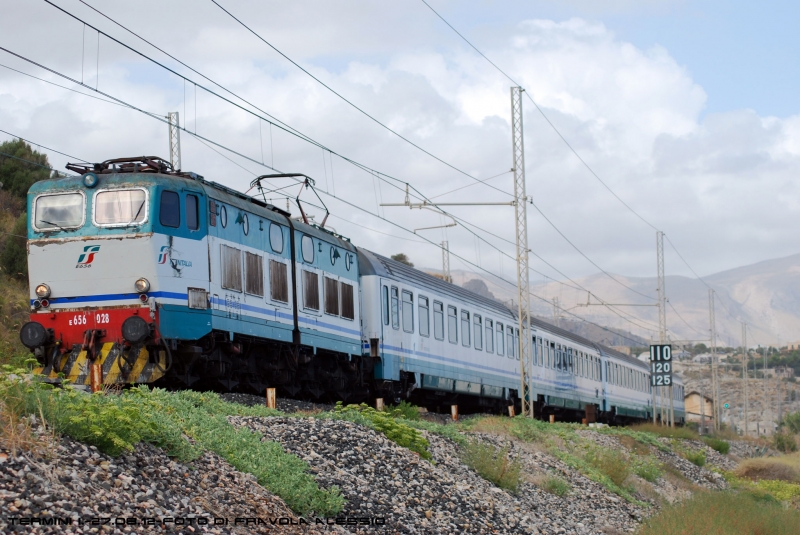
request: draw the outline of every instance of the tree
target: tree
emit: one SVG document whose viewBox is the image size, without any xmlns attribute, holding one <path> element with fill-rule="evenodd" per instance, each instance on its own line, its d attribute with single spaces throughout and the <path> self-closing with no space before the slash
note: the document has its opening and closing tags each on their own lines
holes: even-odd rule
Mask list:
<svg viewBox="0 0 800 535">
<path fill-rule="evenodd" d="M 17 197 L 24 199 L 28 190 L 33 183 L 50 177 L 49 163 L 46 155 L 33 150 L 29 144 L 21 140 L 8 141 L 0 144 L 0 181 L 2 185 L 2 189 Z"/>
<path fill-rule="evenodd" d="M 27 262 L 27 252 L 26 248 L 27 238 L 27 215 L 24 211 L 16 221 L 11 232 L 12 235 L 7 237 L 4 246 L 0 255 L 0 265 L 5 273 L 13 277 L 21 279 L 27 279 L 28 275 Z"/>
<path fill-rule="evenodd" d="M 408 258 L 404 253 L 399 253 L 394 255 L 393 256 L 392 254 L 391 259 L 396 261 L 407 265 L 411 267 L 414 267 L 414 265 Z"/>
</svg>

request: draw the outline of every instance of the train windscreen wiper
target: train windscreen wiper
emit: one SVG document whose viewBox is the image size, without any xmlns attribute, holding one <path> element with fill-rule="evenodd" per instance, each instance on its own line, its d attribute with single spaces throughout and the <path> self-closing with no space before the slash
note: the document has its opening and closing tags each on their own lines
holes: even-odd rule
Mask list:
<svg viewBox="0 0 800 535">
<path fill-rule="evenodd" d="M 142 201 L 139 208 L 136 213 L 126 225 L 126 227 L 133 226 L 133 222 L 137 219 L 146 201 Z"/>
<path fill-rule="evenodd" d="M 66 232 L 66 229 L 55 223 L 41 219 L 39 221 L 46 224 L 51 225 L 56 227 L 62 231 Z"/>
</svg>

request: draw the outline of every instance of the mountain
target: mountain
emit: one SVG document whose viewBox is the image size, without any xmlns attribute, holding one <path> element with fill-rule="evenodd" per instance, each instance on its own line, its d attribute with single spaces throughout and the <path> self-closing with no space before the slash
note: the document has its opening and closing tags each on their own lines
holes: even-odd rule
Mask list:
<svg viewBox="0 0 800 535">
<path fill-rule="evenodd" d="M 800 339 L 800 253 L 788 257 L 764 261 L 703 277 L 703 281 L 683 276 L 666 276 L 665 284 L 668 301 L 666 313 L 669 336 L 674 341 L 709 342 L 709 290 L 706 283 L 715 290 L 715 314 L 718 345 L 735 347 L 741 344 L 742 322 L 748 323 L 748 345 L 770 345 L 779 347 Z M 615 281 L 602 273 L 574 280 L 579 285 L 590 290 L 594 294 L 590 299 L 586 291 L 574 289 L 555 282 L 531 284 L 532 293 L 544 299 L 532 298 L 532 313 L 555 322 L 553 298 L 558 298 L 559 323 L 571 319 L 571 313 L 621 333 L 630 332 L 646 340 L 657 339 L 658 312 L 655 304 L 657 281 L 655 277 L 647 278 L 613 275 Z M 451 274 L 455 283 L 509 304 L 517 302 L 516 288 L 492 276 L 464 271 L 456 271 Z M 618 306 L 613 310 L 599 305 L 598 296 L 607 303 L 638 306 Z M 579 328 L 580 322 L 575 321 L 575 329 Z"/>
</svg>

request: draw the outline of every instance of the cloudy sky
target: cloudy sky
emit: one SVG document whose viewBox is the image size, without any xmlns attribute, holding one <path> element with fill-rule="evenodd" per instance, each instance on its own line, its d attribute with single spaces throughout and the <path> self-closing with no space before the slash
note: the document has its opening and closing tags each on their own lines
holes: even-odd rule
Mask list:
<svg viewBox="0 0 800 535">
<path fill-rule="evenodd" d="M 246 104 L 75 0 L 51 2 L 185 76 L 184 81 L 41 0 L 0 0 L 0 46 L 87 85 L 83 87 L 0 50 L 0 129 L 89 162 L 143 153 L 168 156 L 166 125 L 133 109 L 100 100 L 90 87 L 156 115 L 178 110 L 187 129 L 251 159 L 211 148 L 189 134 L 182 134 L 183 168 L 244 192 L 255 175 L 273 172 L 258 163 L 315 177 L 320 188 L 352 204 L 322 195 L 333 214 L 330 225 L 356 243 L 384 254 L 406 252 L 418 266 L 440 267 L 440 249 L 377 216 L 409 229 L 442 225 L 449 220 L 431 212 L 377 205 L 404 201 L 402 190 L 343 160 L 339 154 L 408 184 L 440 202 L 507 202 L 512 186 L 511 161 L 509 81 L 451 31 L 422 1 L 218 1 L 288 57 L 385 125 L 454 167 L 493 186 L 476 185 L 443 195 L 475 181 L 429 156 L 367 118 L 259 40 L 209 0 L 128 2 L 92 0 L 86 2 L 253 105 Z M 435 9 L 530 93 L 548 119 L 596 173 L 626 203 L 664 233 L 700 275 L 797 253 L 800 146 L 798 48 L 797 7 L 788 2 L 634 0 L 561 0 L 508 2 L 428 0 Z M 655 275 L 655 231 L 625 208 L 582 164 L 528 99 L 524 104 L 527 187 L 539 209 L 574 245 L 605 270 L 631 276 Z M 435 243 L 447 238 L 455 254 L 511 280 L 514 232 L 512 207 L 451 207 L 487 241 L 480 241 L 464 227 L 419 231 Z M 571 278 L 598 272 L 533 207 L 528 207 L 531 249 Z M 197 87 L 196 82 L 266 118 L 268 114 L 333 151 L 333 155 Z M 692 275 L 673 250 L 667 245 L 666 273 Z M 557 279 L 562 277 L 535 258 L 532 267 Z M 69 158 L 46 150 L 54 166 L 61 169 Z M 453 257 L 454 269 L 475 269 Z M 65 87 L 57 87 L 15 71 L 19 71 Z"/>
</svg>

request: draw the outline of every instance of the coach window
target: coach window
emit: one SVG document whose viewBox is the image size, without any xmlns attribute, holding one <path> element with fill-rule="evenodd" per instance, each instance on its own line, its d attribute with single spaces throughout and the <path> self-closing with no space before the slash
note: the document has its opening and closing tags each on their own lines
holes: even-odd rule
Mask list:
<svg viewBox="0 0 800 535">
<path fill-rule="evenodd" d="M 567 353 L 567 361 L 568 367 L 567 371 L 571 374 L 575 374 L 575 366 L 573 350 L 572 348 L 568 348 Z"/>
<path fill-rule="evenodd" d="M 414 333 L 413 304 L 413 294 L 409 291 L 402 291 L 402 305 L 403 327 L 404 332 L 410 333 Z"/>
<path fill-rule="evenodd" d="M 458 322 L 457 315 L 457 311 L 456 307 L 452 306 L 448 306 L 448 339 L 451 344 L 456 344 L 458 341 L 457 328 Z"/>
<path fill-rule="evenodd" d="M 242 292 L 242 255 L 240 250 L 223 244 L 222 243 L 220 252 L 221 260 L 221 271 L 222 279 L 221 284 L 222 288 Z"/>
<path fill-rule="evenodd" d="M 199 209 L 198 196 L 191 194 L 187 194 L 185 199 L 186 217 L 187 228 L 190 230 L 199 230 Z"/>
<path fill-rule="evenodd" d="M 320 309 L 319 288 L 319 274 L 302 269 L 303 277 L 304 308 L 318 311 Z"/>
<path fill-rule="evenodd" d="M 272 300 L 288 303 L 289 297 L 288 286 L 287 265 L 283 263 L 274 260 L 270 260 L 270 295 Z"/>
<path fill-rule="evenodd" d="M 354 289 L 353 285 L 342 282 L 340 283 L 341 293 L 341 316 L 346 319 L 350 320 L 354 320 L 355 316 L 354 301 Z"/>
<path fill-rule="evenodd" d="M 514 340 L 514 328 L 509 325 L 506 331 L 506 351 L 508 358 L 514 358 L 516 351 Z"/>
<path fill-rule="evenodd" d="M 274 223 L 270 223 L 269 232 L 270 247 L 274 253 L 279 254 L 283 253 L 283 234 L 282 227 L 279 225 Z"/>
<path fill-rule="evenodd" d="M 435 300 L 433 304 L 434 312 L 434 337 L 438 340 L 444 340 L 444 313 L 443 304 Z"/>
<path fill-rule="evenodd" d="M 483 350 L 483 333 L 482 316 L 475 314 L 473 317 L 473 326 L 474 346 L 476 350 Z"/>
<path fill-rule="evenodd" d="M 99 191 L 95 194 L 93 204 L 93 221 L 96 226 L 128 226 L 142 224 L 147 218 L 147 192 L 143 189 L 127 189 L 123 190 L 113 190 Z M 59 226 L 64 227 L 64 223 L 59 223 L 59 218 L 52 219 L 48 216 L 38 216 Z M 37 201 L 37 208 L 39 204 L 40 197 Z M 63 199 L 67 196 L 59 196 Z"/>
<path fill-rule="evenodd" d="M 392 286 L 391 291 L 391 313 L 392 325 L 393 329 L 398 330 L 400 326 L 399 311 L 399 291 L 397 287 Z"/>
<path fill-rule="evenodd" d="M 176 228 L 180 226 L 180 198 L 177 192 L 165 190 L 161 193 L 160 216 L 160 223 L 164 226 Z"/>
<path fill-rule="evenodd" d="M 382 287 L 382 307 L 383 325 L 389 325 L 389 306 L 388 287 L 384 285 Z"/>
<path fill-rule="evenodd" d="M 419 296 L 418 298 L 419 332 L 421 336 L 429 337 L 430 333 L 429 301 L 427 297 Z"/>
<path fill-rule="evenodd" d="M 496 334 L 497 356 L 504 356 L 504 327 L 502 323 L 496 322 Z"/>
<path fill-rule="evenodd" d="M 339 280 L 326 276 L 323 277 L 324 285 L 324 313 L 331 315 L 338 316 L 340 311 L 339 306 Z"/>
<path fill-rule="evenodd" d="M 493 320 L 487 318 L 485 324 L 485 335 L 486 351 L 490 353 L 494 353 L 494 327 Z"/>
<path fill-rule="evenodd" d="M 301 245 L 302 257 L 305 262 L 310 264 L 314 262 L 314 245 L 313 240 L 310 236 L 304 235 L 302 236 Z"/>
<path fill-rule="evenodd" d="M 462 342 L 462 346 L 468 347 L 471 345 L 470 332 L 470 314 L 468 311 L 462 310 L 461 313 Z"/>
<path fill-rule="evenodd" d="M 520 332 L 518 328 L 513 330 L 515 334 L 514 343 L 516 348 L 520 348 Z M 520 360 L 520 353 L 518 349 L 515 353 L 516 360 Z"/>
<path fill-rule="evenodd" d="M 538 339 L 539 365 L 541 367 L 545 366 L 544 365 L 544 358 L 545 356 L 543 352 L 544 348 L 542 339 L 540 336 Z"/>
</svg>

